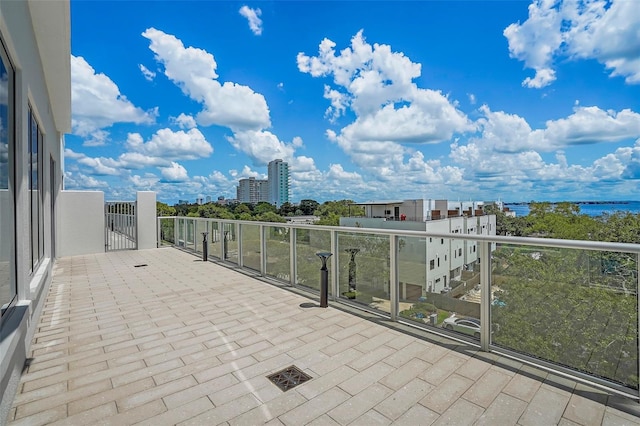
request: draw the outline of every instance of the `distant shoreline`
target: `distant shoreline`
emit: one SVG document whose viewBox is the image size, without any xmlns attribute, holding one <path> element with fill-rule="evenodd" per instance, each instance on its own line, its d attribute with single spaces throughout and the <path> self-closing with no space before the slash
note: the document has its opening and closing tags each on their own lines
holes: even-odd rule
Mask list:
<svg viewBox="0 0 640 426">
<path fill-rule="evenodd" d="M 622 205 L 629 204 L 637 201 L 556 201 L 554 202 L 548 201 L 549 204 L 555 205 L 561 203 L 566 203 L 582 205 L 602 205 L 606 204 L 613 205 Z M 505 205 L 529 205 L 533 203 L 541 203 L 547 201 L 534 201 L 532 202 L 504 202 Z"/>
</svg>

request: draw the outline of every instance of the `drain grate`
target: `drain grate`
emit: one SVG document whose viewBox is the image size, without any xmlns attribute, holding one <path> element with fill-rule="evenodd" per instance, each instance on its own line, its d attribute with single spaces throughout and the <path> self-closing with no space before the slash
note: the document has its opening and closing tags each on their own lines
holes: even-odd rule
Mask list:
<svg viewBox="0 0 640 426">
<path fill-rule="evenodd" d="M 286 392 L 288 390 L 311 379 L 312 377 L 307 375 L 295 366 L 290 366 L 280 371 L 270 375 L 266 377 L 282 390 Z"/>
</svg>

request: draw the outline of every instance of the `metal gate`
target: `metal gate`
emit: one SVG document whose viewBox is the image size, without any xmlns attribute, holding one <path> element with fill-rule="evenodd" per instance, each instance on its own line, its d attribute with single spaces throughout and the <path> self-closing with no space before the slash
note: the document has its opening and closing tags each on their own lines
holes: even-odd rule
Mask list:
<svg viewBox="0 0 640 426">
<path fill-rule="evenodd" d="M 133 250 L 137 249 L 137 235 L 136 202 L 129 202 L 114 201 L 105 203 L 105 251 L 128 250 Z"/>
</svg>

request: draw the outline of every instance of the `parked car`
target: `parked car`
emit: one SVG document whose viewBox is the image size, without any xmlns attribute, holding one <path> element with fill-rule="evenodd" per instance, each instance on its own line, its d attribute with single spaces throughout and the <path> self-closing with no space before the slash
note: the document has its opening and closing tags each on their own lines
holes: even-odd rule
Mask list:
<svg viewBox="0 0 640 426">
<path fill-rule="evenodd" d="M 478 339 L 480 338 L 480 320 L 475 318 L 467 317 L 460 317 L 452 316 L 445 319 L 442 326 L 446 329 L 470 335 Z"/>
</svg>

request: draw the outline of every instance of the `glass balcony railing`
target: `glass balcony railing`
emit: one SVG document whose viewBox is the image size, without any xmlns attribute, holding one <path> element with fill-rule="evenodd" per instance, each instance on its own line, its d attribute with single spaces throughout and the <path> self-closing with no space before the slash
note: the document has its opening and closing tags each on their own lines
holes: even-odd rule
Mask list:
<svg viewBox="0 0 640 426">
<path fill-rule="evenodd" d="M 493 351 L 626 394 L 639 395 L 638 289 L 640 245 L 596 242 L 433 233 L 409 231 L 280 224 L 211 219 L 162 217 L 158 219 L 159 244 L 176 246 L 198 253 L 202 251 L 202 232 L 209 232 L 209 258 L 254 271 L 282 283 L 315 293 L 320 290 L 320 260 L 315 253 L 326 251 L 334 253 L 328 262 L 330 299 L 334 302 L 347 303 L 389 318 L 477 345 L 484 351 Z"/>
<path fill-rule="evenodd" d="M 261 271 L 261 251 L 260 225 L 254 225 L 242 224 L 241 227 L 242 251 L 243 261 L 243 267 L 259 272 Z"/>
</svg>

